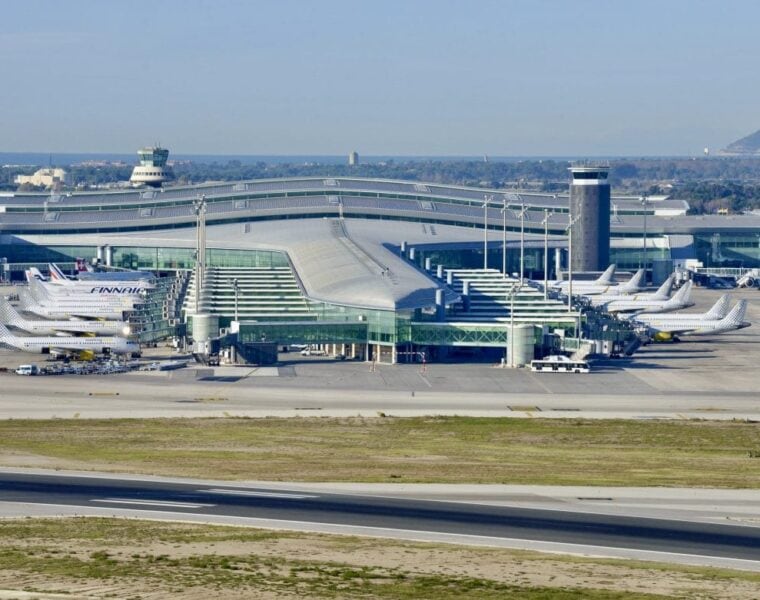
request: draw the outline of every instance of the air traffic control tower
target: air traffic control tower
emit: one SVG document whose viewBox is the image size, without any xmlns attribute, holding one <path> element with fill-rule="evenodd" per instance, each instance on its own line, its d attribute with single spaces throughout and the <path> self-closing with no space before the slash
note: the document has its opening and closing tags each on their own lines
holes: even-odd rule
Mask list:
<svg viewBox="0 0 760 600">
<path fill-rule="evenodd" d="M 602 271 L 608 267 L 610 254 L 610 187 L 608 179 L 609 164 L 575 164 L 569 168 L 572 178 L 570 189 L 570 216 L 573 220 L 572 231 L 572 271 L 577 272 L 593 272 Z"/>
<path fill-rule="evenodd" d="M 131 183 L 136 186 L 145 185 L 153 187 L 160 187 L 164 181 L 170 178 L 171 172 L 167 167 L 167 163 L 169 150 L 158 146 L 141 148 L 138 152 L 140 164 L 134 167 L 130 180 Z"/>
</svg>

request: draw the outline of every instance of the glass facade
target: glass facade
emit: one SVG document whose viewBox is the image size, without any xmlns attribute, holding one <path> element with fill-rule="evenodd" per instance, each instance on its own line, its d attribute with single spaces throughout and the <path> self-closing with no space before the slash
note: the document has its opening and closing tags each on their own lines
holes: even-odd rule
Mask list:
<svg viewBox="0 0 760 600">
<path fill-rule="evenodd" d="M 743 233 L 717 233 L 693 236 L 697 257 L 707 267 L 748 267 L 753 268 L 760 267 L 760 231 Z"/>
<path fill-rule="evenodd" d="M 190 248 L 166 248 L 154 246 L 144 247 L 113 247 L 113 266 L 130 269 L 182 270 L 195 268 L 195 250 Z M 208 248 L 207 253 L 208 267 L 257 267 L 262 268 L 285 267 L 289 265 L 286 255 L 282 252 L 257 250 L 233 250 Z"/>
</svg>

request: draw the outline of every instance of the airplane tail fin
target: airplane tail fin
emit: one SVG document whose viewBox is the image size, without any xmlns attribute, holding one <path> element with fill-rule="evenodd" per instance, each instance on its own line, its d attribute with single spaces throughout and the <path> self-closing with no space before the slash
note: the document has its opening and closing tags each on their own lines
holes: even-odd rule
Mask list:
<svg viewBox="0 0 760 600">
<path fill-rule="evenodd" d="M 24 325 L 25 321 L 14 307 L 4 298 L 0 296 L 0 317 L 5 324 L 9 324 L 15 326 L 19 326 Z"/>
<path fill-rule="evenodd" d="M 41 300 L 50 299 L 50 295 L 48 291 L 44 286 L 42 282 L 36 279 L 32 278 L 29 282 L 29 291 L 35 300 Z"/>
<path fill-rule="evenodd" d="M 9 331 L 5 325 L 0 324 L 0 342 L 7 342 L 15 339 L 15 336 Z"/>
<path fill-rule="evenodd" d="M 689 303 L 693 282 L 688 280 L 669 301 L 675 305 L 685 305 Z"/>
<path fill-rule="evenodd" d="M 645 281 L 645 271 L 642 267 L 633 275 L 629 281 L 619 286 L 619 291 L 623 293 L 632 293 L 636 292 L 640 290 L 644 287 Z"/>
<path fill-rule="evenodd" d="M 35 267 L 31 267 L 28 269 L 32 277 L 33 277 L 40 281 L 45 281 L 46 279 L 39 270 Z"/>
<path fill-rule="evenodd" d="M 708 320 L 721 320 L 725 318 L 729 312 L 730 294 L 723 294 L 717 302 L 712 306 L 710 310 L 705 313 L 704 317 Z"/>
<path fill-rule="evenodd" d="M 47 266 L 49 266 L 50 273 L 50 277 L 51 281 L 59 282 L 64 282 L 68 281 L 68 278 L 55 263 L 51 263 Z"/>
<path fill-rule="evenodd" d="M 744 321 L 747 305 L 747 300 L 742 298 L 726 316 L 722 321 L 726 324 L 732 326 L 741 325 Z"/>
<path fill-rule="evenodd" d="M 616 264 L 611 264 L 594 283 L 601 286 L 610 285 L 614 282 L 614 276 L 616 268 Z"/>
<path fill-rule="evenodd" d="M 654 294 L 652 298 L 656 300 L 666 300 L 670 297 L 674 283 L 674 277 L 671 275 L 658 289 Z"/>
</svg>

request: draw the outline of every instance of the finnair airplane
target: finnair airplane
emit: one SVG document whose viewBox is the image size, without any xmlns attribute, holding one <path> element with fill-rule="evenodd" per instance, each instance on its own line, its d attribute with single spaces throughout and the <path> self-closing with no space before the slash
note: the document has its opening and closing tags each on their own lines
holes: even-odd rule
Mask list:
<svg viewBox="0 0 760 600">
<path fill-rule="evenodd" d="M 106 302 L 82 302 L 74 300 L 60 301 L 38 301 L 34 299 L 29 290 L 19 289 L 20 306 L 23 310 L 50 319 L 64 319 L 75 318 L 98 319 L 119 321 L 124 319 L 124 315 L 129 309 Z"/>
<path fill-rule="evenodd" d="M 9 325 L 32 334 L 43 335 L 129 335 L 131 330 L 128 324 L 123 321 L 77 320 L 33 320 L 22 317 L 16 309 L 4 298 L 0 297 L 0 322 L 5 325 Z"/>
<path fill-rule="evenodd" d="M 54 305 L 59 306 L 68 304 L 69 305 L 81 306 L 99 305 L 113 307 L 122 310 L 132 310 L 136 304 L 140 303 L 141 299 L 137 296 L 120 296 L 93 294 L 75 291 L 71 293 L 51 293 L 44 285 L 49 285 L 32 278 L 29 281 L 29 292 L 32 299 L 40 304 Z"/>
<path fill-rule="evenodd" d="M 156 278 L 151 272 L 129 271 L 99 272 L 87 271 L 80 271 L 76 279 L 72 279 L 66 276 L 58 266 L 53 263 L 49 263 L 50 278 L 51 282 L 64 285 L 95 283 L 106 285 L 121 281 L 124 286 L 131 282 L 136 287 L 143 287 L 147 289 L 151 289 L 155 287 L 151 281 Z"/>
<path fill-rule="evenodd" d="M 615 288 L 611 288 L 610 293 L 590 296 L 589 300 L 592 306 L 601 306 L 615 300 L 634 300 L 638 299 L 667 300 L 670 296 L 674 283 L 674 277 L 670 276 L 655 292 L 634 294 L 618 294 Z M 579 295 L 587 295 L 582 290 Z"/>
<path fill-rule="evenodd" d="M 98 354 L 106 354 L 139 355 L 140 351 L 139 344 L 122 337 L 83 337 L 63 336 L 43 337 L 35 336 L 25 337 L 13 335 L 5 326 L 0 324 L 0 345 L 25 352 L 43 354 L 74 354 L 84 359 L 91 359 Z"/>
<path fill-rule="evenodd" d="M 693 282 L 689 281 L 670 299 L 635 298 L 615 299 L 601 305 L 603 309 L 610 313 L 657 313 L 670 312 L 691 306 L 690 297 Z"/>
<path fill-rule="evenodd" d="M 739 301 L 729 313 L 721 318 L 704 318 L 704 315 L 655 315 L 659 318 L 643 322 L 654 339 L 658 341 L 663 341 L 683 336 L 707 335 L 721 333 L 749 327 L 751 323 L 744 321 L 748 301 L 744 299 Z"/>
<path fill-rule="evenodd" d="M 149 290 L 154 289 L 156 285 L 144 279 L 125 281 L 90 279 L 85 281 L 66 279 L 62 279 L 63 274 L 53 276 L 55 269 L 59 269 L 51 263 L 50 267 L 51 277 L 50 281 L 45 281 L 41 278 L 38 270 L 30 268 L 25 275 L 30 285 L 35 284 L 38 289 L 42 288 L 52 295 L 82 295 L 123 297 L 137 301 L 142 301 Z"/>
</svg>

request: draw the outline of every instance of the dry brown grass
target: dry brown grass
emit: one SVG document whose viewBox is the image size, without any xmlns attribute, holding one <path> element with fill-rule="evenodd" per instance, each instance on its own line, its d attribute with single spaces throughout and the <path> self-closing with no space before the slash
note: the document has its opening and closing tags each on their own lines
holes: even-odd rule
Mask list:
<svg viewBox="0 0 760 600">
<path fill-rule="evenodd" d="M 760 486 L 760 459 L 750 457 L 760 446 L 760 425 L 746 422 L 684 421 L 562 420 L 437 417 L 433 418 L 262 418 L 93 420 L 16 420 L 0 422 L 0 464 L 103 470 L 200 478 L 311 481 L 488 483 L 756 488 Z"/>
<path fill-rule="evenodd" d="M 614 560 L 601 560 L 540 554 L 533 552 L 302 533 L 272 532 L 246 528 L 117 519 L 69 518 L 65 519 L 29 519 L 0 521 L 0 589 L 28 589 L 58 592 L 79 598 L 156 598 L 179 597 L 184 599 L 271 598 L 389 598 L 398 599 L 435 598 L 440 600 L 516 598 L 526 600 L 701 598 L 748 600 L 760 596 L 760 574 Z"/>
</svg>

